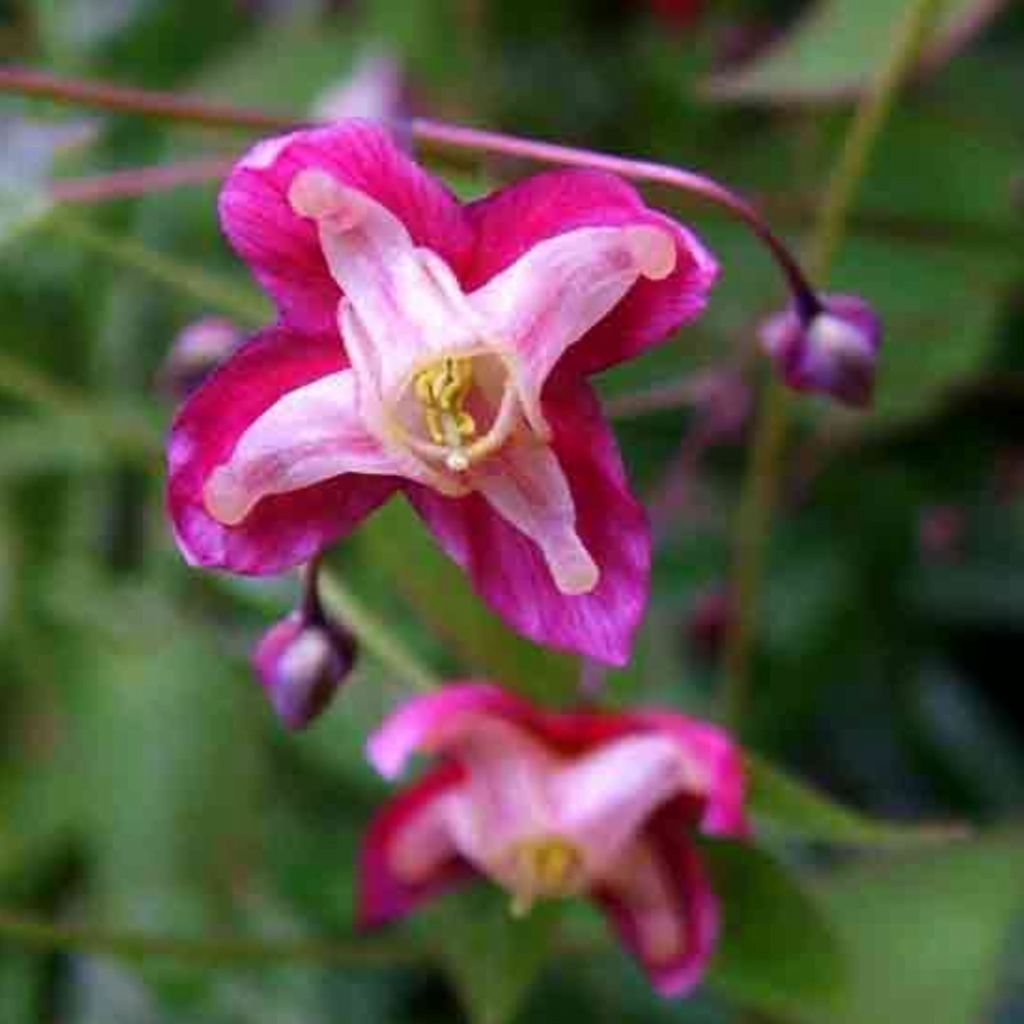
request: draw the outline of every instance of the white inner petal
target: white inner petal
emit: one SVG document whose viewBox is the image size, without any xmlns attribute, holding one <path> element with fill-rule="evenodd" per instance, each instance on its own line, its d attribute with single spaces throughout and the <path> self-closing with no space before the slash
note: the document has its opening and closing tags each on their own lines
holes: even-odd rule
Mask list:
<svg viewBox="0 0 1024 1024">
<path fill-rule="evenodd" d="M 600 571 L 577 532 L 575 504 L 566 478 L 553 451 L 523 429 L 488 463 L 473 478 L 474 484 L 497 512 L 539 546 L 558 589 L 569 596 L 591 592 L 599 583 Z"/>
</svg>

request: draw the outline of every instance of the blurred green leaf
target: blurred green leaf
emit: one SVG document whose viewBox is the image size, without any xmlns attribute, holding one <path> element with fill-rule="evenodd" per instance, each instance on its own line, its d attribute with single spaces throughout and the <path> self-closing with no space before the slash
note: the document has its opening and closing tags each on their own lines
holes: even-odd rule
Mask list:
<svg viewBox="0 0 1024 1024">
<path fill-rule="evenodd" d="M 762 758 L 749 754 L 746 760 L 749 783 L 748 807 L 759 828 L 771 836 L 855 847 L 901 847 L 935 843 L 961 838 L 967 833 L 963 826 L 935 824 L 902 824 L 873 819 L 843 806 L 809 785 L 792 777 Z"/>
<path fill-rule="evenodd" d="M 0 419 L 0 481 L 43 474 L 84 472 L 109 467 L 117 462 L 117 451 L 103 442 L 103 438 L 83 429 L 81 421 L 50 418 L 21 417 Z"/>
<path fill-rule="evenodd" d="M 148 629 L 136 627 L 132 637 L 122 635 L 116 644 L 96 632 L 90 685 L 82 695 L 83 706 L 77 720 L 81 794 L 95 866 L 95 891 L 104 915 L 119 925 L 142 924 L 172 931 L 227 920 L 231 910 L 229 881 L 244 870 L 252 849 L 255 821 L 250 812 L 256 757 L 252 690 L 235 686 L 230 660 L 196 633 L 170 629 L 157 632 L 152 620 Z"/>
<path fill-rule="evenodd" d="M 524 918 L 512 918 L 506 894 L 489 886 L 475 885 L 451 896 L 427 916 L 426 926 L 431 936 L 431 945 L 440 950 L 442 961 L 465 1009 L 473 1024 L 505 1024 L 512 1019 L 527 996 L 534 980 L 549 958 L 549 950 L 561 910 L 556 902 L 544 902 L 535 907 Z"/>
<path fill-rule="evenodd" d="M 733 1000 L 769 1014 L 786 1014 L 798 1008 L 813 1012 L 819 1020 L 842 1000 L 845 977 L 843 959 L 827 914 L 797 883 L 792 873 L 761 850 L 743 844 L 704 841 L 701 848 L 712 878 L 712 884 L 722 903 L 723 927 L 719 948 L 713 957 L 708 977 L 709 984 Z"/>
<path fill-rule="evenodd" d="M 27 119 L 17 115 L 7 114 L 0 117 L 0 240 L 0 246 L 5 245 L 36 224 L 50 211 L 52 204 L 49 192 L 50 177 L 56 160 L 63 151 L 82 145 L 95 137 L 96 129 L 94 123 L 82 120 L 44 121 Z"/>
<path fill-rule="evenodd" d="M 365 35 L 350 18 L 342 24 L 325 24 L 322 19 L 301 16 L 265 22 L 256 33 L 237 43 L 205 67 L 194 83 L 194 88 L 205 96 L 241 104 L 259 104 L 301 118 L 323 88 L 344 75 L 352 66 Z M 301 54 L 301 59 L 281 59 L 283 54 Z"/>
<path fill-rule="evenodd" d="M 147 9 L 155 6 L 155 0 L 121 0 L 115 3 L 98 4 L 89 0 L 36 0 L 33 11 L 42 43 L 57 58 L 81 58 L 86 52 L 104 45 L 126 29 Z"/>
<path fill-rule="evenodd" d="M 1024 837 L 1008 833 L 912 857 L 840 870 L 815 889 L 835 929 L 850 978 L 845 997 L 837 1009 L 825 1016 L 811 1007 L 795 1007 L 790 1019 L 808 1024 L 877 1024 L 881 1021 L 956 1024 L 982 1020 L 993 991 L 1009 927 L 1024 908 Z"/>
<path fill-rule="evenodd" d="M 737 71 L 720 74 L 709 83 L 708 92 L 718 98 L 776 102 L 824 100 L 853 95 L 876 76 L 885 61 L 909 6 L 904 0 L 820 0 L 807 15 L 762 57 Z M 975 31 L 1003 4 L 997 0 L 949 0 L 922 59 L 926 62 L 938 60 Z"/>
<path fill-rule="evenodd" d="M 465 575 L 443 552 L 406 503 L 394 499 L 375 513 L 355 535 L 367 556 L 413 606 L 426 623 L 444 639 L 469 671 L 486 675 L 528 695 L 562 702 L 574 695 L 576 684 L 576 659 L 535 646 L 512 632 L 473 592 Z"/>
</svg>

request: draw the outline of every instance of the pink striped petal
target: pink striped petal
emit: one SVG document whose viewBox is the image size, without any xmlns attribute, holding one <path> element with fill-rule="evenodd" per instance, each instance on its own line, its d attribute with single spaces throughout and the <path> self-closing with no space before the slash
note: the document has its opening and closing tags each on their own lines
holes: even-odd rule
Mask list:
<svg viewBox="0 0 1024 1024">
<path fill-rule="evenodd" d="M 558 821 L 554 831 L 571 838 L 576 846 L 584 851 L 593 870 L 613 864 L 655 811 L 678 796 L 703 797 L 704 791 L 703 765 L 685 757 L 671 737 L 656 733 L 636 733 L 605 743 L 574 759 L 552 776 L 549 788 L 550 800 Z"/>
<path fill-rule="evenodd" d="M 640 711 L 622 716 L 632 727 L 653 731 L 672 738 L 685 758 L 701 766 L 704 782 L 702 789 L 704 801 L 699 820 L 701 830 L 709 835 L 742 838 L 749 836 L 751 830 L 744 808 L 747 784 L 742 752 L 723 730 L 712 724 L 673 713 Z"/>
<path fill-rule="evenodd" d="M 473 476 L 473 484 L 497 513 L 537 545 L 559 592 L 566 595 L 579 595 L 592 591 L 599 582 L 599 570 L 577 532 L 575 503 L 565 475 L 553 451 L 530 434 L 517 434 Z"/>
<path fill-rule="evenodd" d="M 592 894 L 617 932 L 622 943 L 634 957 L 662 996 L 679 997 L 693 989 L 703 977 L 719 932 L 719 907 L 696 849 L 687 837 L 670 805 L 659 812 L 636 845 L 631 858 L 625 859 L 615 876 L 603 882 Z"/>
<path fill-rule="evenodd" d="M 471 346 L 482 334 L 482 323 L 468 303 L 452 271 L 442 259 L 430 250 L 416 247 L 406 227 L 387 208 L 362 191 L 347 186 L 320 169 L 307 169 L 294 176 L 288 198 L 296 212 L 317 222 L 321 247 L 333 279 L 346 296 L 342 317 L 343 333 L 350 357 L 364 387 L 372 386 L 380 397 L 393 395 L 409 376 L 414 365 L 441 353 Z"/>
<path fill-rule="evenodd" d="M 204 483 L 203 496 L 207 511 L 224 525 L 237 525 L 246 518 L 257 503 L 270 496 L 296 491 L 342 475 L 354 473 L 387 476 L 401 472 L 402 467 L 364 427 L 357 411 L 355 372 L 348 369 L 322 377 L 286 393 L 261 415 L 241 434 L 228 460 L 214 468 Z"/>
<path fill-rule="evenodd" d="M 642 616 L 649 588 L 650 535 L 645 513 L 629 492 L 615 441 L 589 388 L 580 382 L 550 392 L 544 411 L 553 431 L 552 448 L 567 480 L 576 515 L 576 533 L 601 574 L 598 583 L 588 594 L 568 595 L 559 591 L 541 549 L 532 539 L 493 511 L 480 493 L 452 500 L 413 484 L 407 487 L 408 497 L 452 558 L 468 573 L 475 589 L 511 627 L 538 643 L 583 654 L 617 666 L 627 663 L 634 632 Z"/>
<path fill-rule="evenodd" d="M 577 373 L 592 373 L 632 357 L 665 338 L 701 312 L 718 271 L 716 261 L 693 234 L 674 221 L 646 207 L 634 188 L 620 179 L 601 172 L 582 170 L 560 170 L 532 176 L 468 206 L 467 213 L 477 232 L 474 258 L 460 277 L 468 292 L 477 289 L 511 266 L 541 241 L 581 228 L 647 225 L 669 233 L 676 241 L 675 270 L 661 280 L 638 279 L 626 295 L 566 356 L 564 362 Z"/>
<path fill-rule="evenodd" d="M 746 785 L 742 751 L 720 727 L 678 713 L 657 711 L 550 713 L 507 691 L 485 682 L 453 682 L 437 692 L 408 700 L 386 720 L 368 743 L 367 752 L 371 762 L 387 779 L 396 777 L 414 752 L 446 754 L 477 729 L 480 722 L 496 718 L 536 737 L 564 758 L 578 758 L 590 752 L 612 748 L 619 740 L 654 737 L 673 743 L 686 782 L 682 788 L 696 796 L 696 811 L 701 827 L 707 834 L 743 838 L 751 831 L 743 809 Z"/>
<path fill-rule="evenodd" d="M 450 889 L 471 878 L 474 871 L 455 849 L 447 833 L 445 816 L 440 811 L 442 802 L 460 786 L 464 773 L 453 763 L 447 763 L 432 771 L 393 799 L 378 812 L 365 835 L 360 855 L 357 923 L 358 927 L 372 927 L 404 915 L 425 899 Z"/>
<path fill-rule="evenodd" d="M 527 400 L 537 405 L 549 373 L 565 351 L 608 315 L 640 279 L 663 280 L 674 271 L 677 253 L 674 236 L 664 229 L 640 222 L 619 227 L 577 228 L 539 242 L 470 296 L 470 302 L 493 332 L 518 353 L 520 378 Z"/>
<path fill-rule="evenodd" d="M 168 505 L 179 546 L 190 564 L 225 568 L 244 574 L 276 573 L 309 559 L 328 543 L 347 532 L 394 490 L 398 483 L 390 477 L 346 476 L 262 500 L 236 527 L 223 524 L 208 513 L 202 492 L 213 469 L 227 461 L 240 438 L 268 409 L 289 392 L 345 369 L 344 355 L 336 338 L 300 336 L 284 328 L 272 328 L 251 339 L 197 390 L 180 409 L 172 428 L 168 454 L 169 468 Z"/>
<path fill-rule="evenodd" d="M 445 187 L 403 154 L 383 127 L 370 121 L 348 120 L 329 127 L 301 131 L 260 142 L 237 164 L 221 192 L 220 211 L 223 227 L 236 251 L 246 260 L 277 304 L 284 324 L 305 333 L 337 335 L 336 317 L 340 290 L 327 269 L 314 222 L 295 214 L 287 195 L 297 172 L 317 168 L 346 185 L 364 191 L 400 219 L 417 245 L 430 247 L 458 272 L 472 247 L 472 233 L 461 208 Z"/>
<path fill-rule="evenodd" d="M 433 753 L 443 752 L 447 744 L 482 718 L 493 717 L 514 722 L 531 721 L 534 712 L 531 705 L 512 694 L 488 683 L 454 682 L 436 691 L 409 699 L 388 717 L 367 742 L 367 756 L 371 763 L 382 776 L 391 780 L 402 772 L 409 758 L 416 752 Z"/>
</svg>

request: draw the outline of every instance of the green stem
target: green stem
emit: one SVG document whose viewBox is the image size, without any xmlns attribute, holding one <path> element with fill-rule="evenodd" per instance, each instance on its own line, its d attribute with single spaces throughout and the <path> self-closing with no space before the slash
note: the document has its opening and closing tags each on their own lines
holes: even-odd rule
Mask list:
<svg viewBox="0 0 1024 1024">
<path fill-rule="evenodd" d="M 403 964 L 423 959 L 426 955 L 414 946 L 388 941 L 306 941 L 268 942 L 229 937 L 194 939 L 147 935 L 136 932 L 75 925 L 57 925 L 3 908 L 0 912 L 0 943 L 38 949 L 120 957 L 130 959 L 167 958 L 198 966 L 213 967 L 259 967 L 267 964 L 303 962 L 372 968 Z"/>
<path fill-rule="evenodd" d="M 320 595 L 325 606 L 342 620 L 368 651 L 378 658 L 380 662 L 413 689 L 426 692 L 432 691 L 441 685 L 441 679 L 422 665 L 416 657 L 406 649 L 382 621 L 375 616 L 336 576 L 322 568 L 319 575 Z"/>
<path fill-rule="evenodd" d="M 722 694 L 723 718 L 737 730 L 749 700 L 751 651 L 773 513 L 777 500 L 788 424 L 789 394 L 774 379 L 766 386 L 756 429 L 749 466 L 737 518 L 734 563 L 734 583 L 737 605 L 736 619 L 725 654 L 725 683 Z M 845 232 L 851 208 L 883 126 L 901 88 L 911 72 L 943 0 L 917 0 L 909 8 L 896 37 L 890 56 L 856 111 L 831 176 L 808 250 L 808 268 L 813 281 L 824 282 Z"/>
</svg>

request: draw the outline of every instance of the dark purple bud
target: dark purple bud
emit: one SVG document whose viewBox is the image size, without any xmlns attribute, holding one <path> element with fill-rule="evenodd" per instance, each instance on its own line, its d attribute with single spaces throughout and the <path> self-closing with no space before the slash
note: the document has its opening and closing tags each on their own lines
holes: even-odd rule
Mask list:
<svg viewBox="0 0 1024 1024">
<path fill-rule="evenodd" d="M 825 394 L 845 404 L 865 408 L 872 400 L 881 336 L 881 326 L 878 317 L 868 304 L 855 296 L 821 296 L 822 308 L 807 322 L 801 319 L 793 308 L 773 316 L 761 327 L 760 336 L 764 350 L 772 360 L 788 386 L 796 390 Z"/>
<path fill-rule="evenodd" d="M 289 729 L 297 730 L 306 726 L 322 713 L 338 689 L 350 673 L 355 663 L 356 645 L 354 638 L 344 628 L 326 619 L 312 621 L 301 611 L 295 611 L 267 631 L 257 646 L 253 659 L 254 666 L 276 714 Z"/>
<path fill-rule="evenodd" d="M 713 664 L 718 660 L 735 617 L 735 602 L 731 591 L 722 584 L 705 590 L 695 597 L 685 624 L 685 638 L 688 650 L 694 659 L 704 663 Z"/>
<path fill-rule="evenodd" d="M 243 339 L 243 334 L 235 324 L 228 320 L 212 316 L 203 318 L 187 326 L 177 336 L 158 374 L 158 386 L 168 397 L 178 400 L 185 398 L 200 385 L 207 376 L 229 355 L 236 349 Z"/>
</svg>

